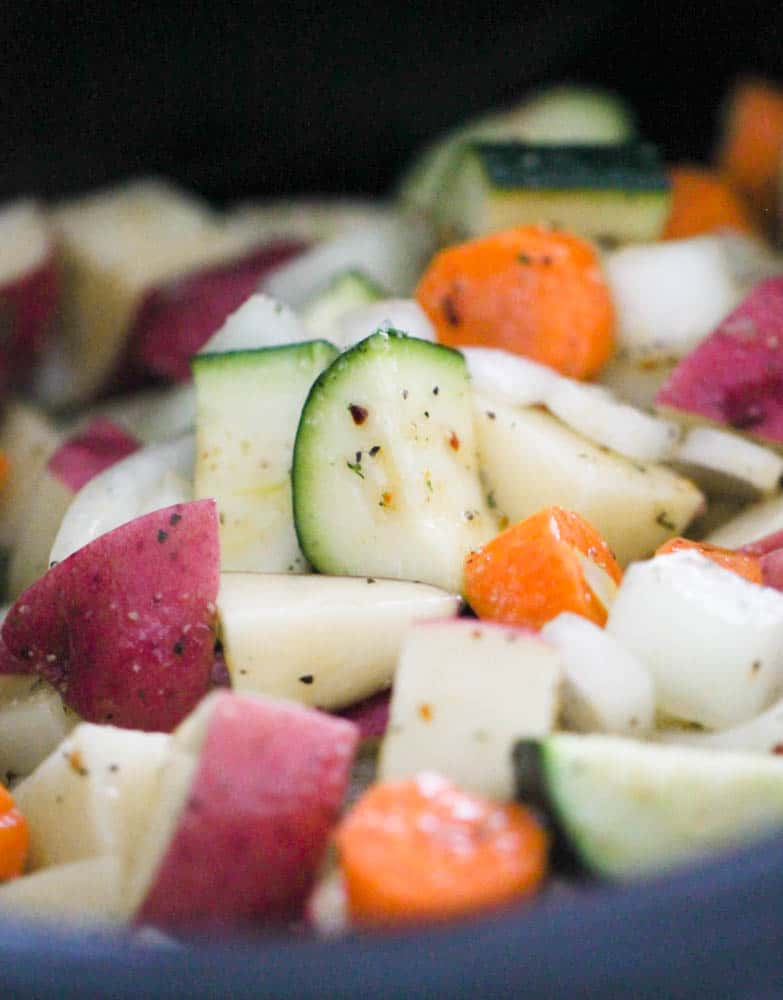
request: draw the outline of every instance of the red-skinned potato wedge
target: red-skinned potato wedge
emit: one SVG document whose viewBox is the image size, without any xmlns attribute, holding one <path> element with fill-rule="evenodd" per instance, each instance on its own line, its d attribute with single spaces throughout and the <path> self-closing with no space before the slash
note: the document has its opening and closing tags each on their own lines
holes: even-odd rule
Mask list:
<svg viewBox="0 0 783 1000">
<path fill-rule="evenodd" d="M 717 328 L 677 365 L 655 397 L 656 408 L 687 420 L 701 419 L 744 432 L 767 443 L 783 447 L 783 275 L 759 282 Z"/>
<path fill-rule="evenodd" d="M 223 691 L 211 694 L 174 734 L 172 764 L 164 773 L 157 808 L 131 868 L 130 893 L 138 924 L 151 924 L 166 929 L 221 927 L 280 922 L 302 915 L 346 791 L 351 763 L 358 739 L 358 730 L 352 723 L 285 701 Z"/>
<path fill-rule="evenodd" d="M 50 551 L 63 517 L 75 494 L 87 482 L 108 467 L 126 457 L 139 447 L 139 442 L 107 417 L 96 417 L 80 432 L 66 439 L 53 453 L 37 480 L 28 505 L 27 514 L 20 527 L 9 567 L 8 594 L 14 599 L 44 574 L 48 567 Z"/>
<path fill-rule="evenodd" d="M 212 499 L 171 506 L 136 519 L 104 534 L 53 567 L 15 602 L 3 624 L 2 639 L 12 656 L 24 660 L 59 691 L 65 702 L 87 721 L 137 729 L 171 731 L 209 689 L 214 658 L 219 561 L 216 506 Z"/>
<path fill-rule="evenodd" d="M 258 248 L 225 264 L 203 269 L 151 291 L 145 296 L 134 321 L 128 340 L 131 365 L 153 375 L 183 382 L 190 378 L 190 359 L 238 307 L 257 290 L 262 279 L 276 267 L 286 262 L 305 248 L 305 243 L 291 240 L 279 240 Z"/>
<path fill-rule="evenodd" d="M 54 406 L 83 402 L 113 387 L 120 378 L 125 389 L 143 380 L 145 363 L 163 355 L 171 366 L 172 350 L 180 367 L 180 352 L 203 342 L 254 287 L 271 264 L 286 257 L 285 251 L 260 251 L 250 232 L 232 226 L 200 200 L 167 182 L 146 177 L 66 202 L 51 213 L 64 266 L 60 313 L 61 352 L 39 376 L 39 390 Z M 293 253 L 301 244 L 285 245 Z"/>
<path fill-rule="evenodd" d="M 0 330 L 3 336 L 0 351 L 0 388 L 16 390 L 26 386 L 33 367 L 43 348 L 56 308 L 58 296 L 58 276 L 49 228 L 39 207 L 33 201 L 19 200 L 0 207 Z"/>
<path fill-rule="evenodd" d="M 751 558 L 756 558 L 760 561 L 762 581 L 766 586 L 783 591 L 783 531 L 776 531 L 742 547 L 739 552 Z"/>
</svg>

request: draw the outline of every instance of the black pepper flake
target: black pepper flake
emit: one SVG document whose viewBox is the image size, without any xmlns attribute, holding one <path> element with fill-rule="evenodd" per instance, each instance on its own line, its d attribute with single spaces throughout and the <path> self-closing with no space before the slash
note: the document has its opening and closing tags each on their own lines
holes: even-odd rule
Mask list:
<svg viewBox="0 0 783 1000">
<path fill-rule="evenodd" d="M 368 411 L 364 406 L 352 403 L 348 405 L 348 409 L 355 424 L 360 425 L 364 423 L 368 416 Z"/>
<path fill-rule="evenodd" d="M 226 521 L 225 514 L 221 511 L 219 514 L 219 522 L 221 525 L 225 525 Z"/>
<path fill-rule="evenodd" d="M 430 415 L 429 411 L 425 410 L 424 413 L 424 417 L 428 419 L 429 419 Z"/>
<path fill-rule="evenodd" d="M 179 640 L 174 643 L 172 648 L 175 655 L 180 656 L 184 653 L 184 640 Z"/>
<path fill-rule="evenodd" d="M 157 533 L 157 539 L 158 543 L 162 544 L 166 542 L 168 538 L 168 534 L 164 529 L 159 529 Z"/>
<path fill-rule="evenodd" d="M 366 579 L 366 583 L 369 584 L 373 584 L 376 582 L 375 578 L 371 577 L 367 577 Z"/>
<path fill-rule="evenodd" d="M 676 531 L 676 526 L 670 519 L 665 511 L 661 511 L 656 517 L 656 523 L 665 529 L 671 531 Z"/>
<path fill-rule="evenodd" d="M 117 773 L 119 770 L 119 765 L 115 763 L 111 763 L 108 767 L 109 772 L 113 773 Z"/>
<path fill-rule="evenodd" d="M 54 560 L 49 563 L 49 569 L 53 568 L 58 564 L 58 560 Z"/>
<path fill-rule="evenodd" d="M 517 256 L 517 260 L 524 265 L 529 265 L 533 263 L 532 259 L 529 254 L 524 252 L 520 252 Z"/>
<path fill-rule="evenodd" d="M 442 300 L 441 304 L 444 316 L 448 324 L 455 327 L 460 325 L 461 319 L 453 293 L 448 293 Z"/>
<path fill-rule="evenodd" d="M 496 415 L 494 411 L 487 410 L 486 413 L 487 418 L 491 420 L 495 420 L 496 419 Z"/>
<path fill-rule="evenodd" d="M 432 390 L 432 394 L 436 396 L 439 394 L 439 386 L 434 386 Z"/>
<path fill-rule="evenodd" d="M 182 519 L 182 515 L 178 513 L 173 513 L 169 519 L 169 525 L 174 526 L 179 523 Z"/>
<path fill-rule="evenodd" d="M 311 685 L 314 681 L 314 676 L 311 674 L 306 674 L 305 675 L 301 675 L 298 679 L 300 683 L 307 685 Z"/>
<path fill-rule="evenodd" d="M 405 400 L 407 399 L 409 394 L 407 389 L 403 388 L 401 394 L 403 399 Z"/>
<path fill-rule="evenodd" d="M 374 457 L 379 453 L 381 449 L 381 445 L 373 445 L 369 450 L 369 456 Z"/>
</svg>

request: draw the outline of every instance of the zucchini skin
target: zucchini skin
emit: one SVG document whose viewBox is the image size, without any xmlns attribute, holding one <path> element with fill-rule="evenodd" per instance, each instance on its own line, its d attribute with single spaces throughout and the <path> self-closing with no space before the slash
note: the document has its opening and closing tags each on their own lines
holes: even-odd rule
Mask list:
<svg viewBox="0 0 783 1000">
<path fill-rule="evenodd" d="M 556 802 L 550 793 L 547 771 L 547 754 L 545 740 L 519 740 L 512 749 L 512 767 L 515 785 L 515 800 L 534 811 L 547 830 L 551 839 L 551 850 L 550 857 L 553 868 L 560 874 L 579 880 L 588 880 L 594 877 L 594 873 L 580 854 L 577 843 L 571 839 L 564 824 L 560 818 Z"/>
<path fill-rule="evenodd" d="M 616 145 L 587 146 L 583 145 L 545 146 L 514 142 L 475 142 L 468 145 L 464 156 L 474 155 L 479 158 L 489 183 L 494 188 L 504 190 L 530 189 L 537 190 L 583 190 L 624 191 L 636 193 L 665 193 L 671 189 L 658 149 L 652 144 L 635 142 Z"/>
</svg>

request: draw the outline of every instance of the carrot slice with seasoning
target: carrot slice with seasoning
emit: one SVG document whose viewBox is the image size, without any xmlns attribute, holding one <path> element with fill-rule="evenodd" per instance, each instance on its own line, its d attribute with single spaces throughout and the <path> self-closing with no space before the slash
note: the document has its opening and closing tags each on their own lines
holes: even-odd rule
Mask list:
<svg viewBox="0 0 783 1000">
<path fill-rule="evenodd" d="M 601 270 L 598 256 L 590 243 L 570 233 L 539 226 L 522 226 L 448 248 L 435 256 L 417 286 L 416 297 L 434 325 L 439 342 L 455 347 L 471 345 L 501 348 L 546 364 L 567 376 L 587 379 L 602 367 L 613 351 L 614 310 L 611 296 Z"/>
<path fill-rule="evenodd" d="M 742 201 L 726 180 L 713 171 L 690 165 L 672 166 L 668 171 L 671 183 L 671 208 L 661 239 L 685 238 L 726 228 L 750 235 L 757 233 L 749 213 Z"/>
<path fill-rule="evenodd" d="M 19 876 L 23 870 L 28 847 L 28 829 L 26 821 L 22 814 L 17 810 L 12 796 L 4 786 L 0 785 L 0 881 L 7 880 Z"/>
<path fill-rule="evenodd" d="M 513 525 L 466 558 L 464 585 L 466 600 L 479 617 L 538 629 L 561 612 L 568 611 L 581 615 L 602 626 L 607 620 L 607 604 L 614 588 L 621 580 L 622 572 L 602 536 L 577 513 L 558 507 L 549 507 L 526 519 Z"/>
<path fill-rule="evenodd" d="M 755 555 L 740 551 L 728 549 L 703 542 L 699 542 L 679 537 L 675 537 L 667 541 L 656 550 L 656 556 L 684 550 L 694 550 L 724 568 L 732 571 L 753 583 L 762 584 L 763 580 L 761 559 Z"/>
<path fill-rule="evenodd" d="M 548 837 L 532 813 L 519 804 L 499 804 L 460 790 L 440 775 L 425 773 L 411 779 L 372 785 L 338 826 L 336 838 L 352 921 L 361 926 L 378 926 L 446 919 L 509 903 L 534 892 L 547 872 Z"/>
<path fill-rule="evenodd" d="M 766 229 L 771 230 L 775 224 L 774 213 L 777 202 L 777 186 L 783 148 L 783 90 L 760 79 L 747 79 L 740 82 L 730 97 L 723 138 L 718 155 L 718 167 L 739 193 L 746 198 L 758 214 Z"/>
</svg>

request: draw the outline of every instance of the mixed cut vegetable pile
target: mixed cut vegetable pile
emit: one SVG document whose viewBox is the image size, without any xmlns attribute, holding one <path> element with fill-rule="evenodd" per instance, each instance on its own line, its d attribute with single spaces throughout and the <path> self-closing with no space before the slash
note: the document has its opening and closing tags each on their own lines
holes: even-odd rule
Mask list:
<svg viewBox="0 0 783 1000">
<path fill-rule="evenodd" d="M 747 79 L 728 96 L 712 165 L 667 164 L 618 95 L 574 86 L 554 86 L 446 134 L 420 153 L 389 200 L 244 204 L 219 212 L 161 179 L 135 180 L 50 207 L 25 199 L 0 209 L 0 544 L 6 556 L 6 609 L 0 640 L 0 916 L 179 931 L 298 925 L 322 934 L 436 921 L 525 901 L 546 885 L 560 840 L 593 876 L 620 880 L 653 874 L 783 826 L 783 255 L 783 90 Z"/>
</svg>

